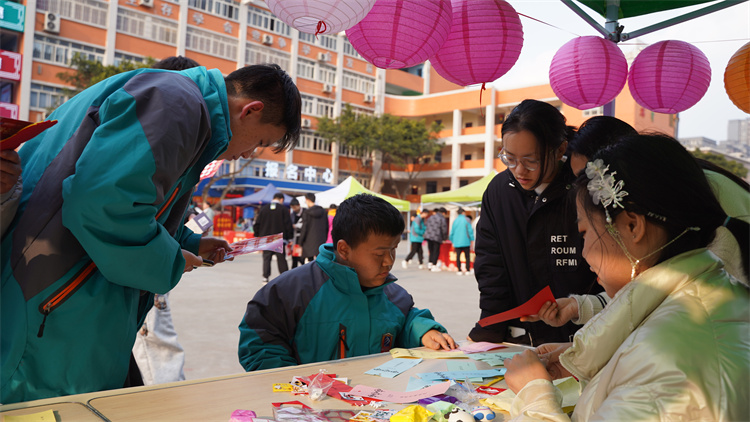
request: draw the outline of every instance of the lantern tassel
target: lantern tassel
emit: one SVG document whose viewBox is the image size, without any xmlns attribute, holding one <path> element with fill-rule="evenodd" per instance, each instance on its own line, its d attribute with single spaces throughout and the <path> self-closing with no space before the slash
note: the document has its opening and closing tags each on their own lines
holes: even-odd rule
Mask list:
<svg viewBox="0 0 750 422">
<path fill-rule="evenodd" d="M 327 24 L 323 21 L 322 20 L 317 23 L 317 25 L 315 34 L 316 39 L 317 39 L 318 34 L 321 34 L 327 31 Z"/>
<path fill-rule="evenodd" d="M 482 106 L 482 94 L 485 89 L 486 91 L 485 84 L 483 81 L 480 91 L 480 114 L 483 119 L 484 117 L 484 110 Z"/>
</svg>

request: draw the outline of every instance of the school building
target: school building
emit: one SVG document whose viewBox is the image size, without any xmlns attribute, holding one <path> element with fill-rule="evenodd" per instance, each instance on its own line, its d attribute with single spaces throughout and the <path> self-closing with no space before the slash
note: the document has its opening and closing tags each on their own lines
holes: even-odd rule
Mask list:
<svg viewBox="0 0 750 422">
<path fill-rule="evenodd" d="M 602 113 L 601 108 L 581 111 L 561 103 L 548 84 L 501 91 L 489 88 L 480 95 L 480 87 L 463 88 L 441 78 L 428 63 L 404 70 L 382 70 L 362 59 L 343 34 L 313 36 L 290 27 L 270 13 L 262 0 L 247 0 L 241 3 L 230 0 L 24 0 L 20 2 L 0 0 L 3 16 L 0 26 L 0 55 L 2 66 L 0 89 L 0 116 L 38 122 L 65 99 L 65 85 L 56 75 L 70 70 L 68 65 L 75 52 L 109 65 L 125 60 L 142 63 L 147 56 L 157 59 L 175 55 L 186 56 L 209 68 L 219 68 L 224 75 L 247 64 L 274 62 L 293 77 L 301 92 L 303 108 L 301 140 L 296 150 L 277 155 L 266 149 L 250 162 L 223 163 L 220 172 L 240 171 L 234 183 L 238 193 L 249 193 L 272 182 L 280 189 L 295 193 L 324 191 L 352 175 L 368 188 L 396 196 L 395 185 L 400 192 L 407 191 L 412 202 L 419 202 L 419 195 L 455 189 L 504 167 L 497 157 L 500 147 L 500 130 L 504 118 L 516 104 L 529 97 L 557 105 L 570 124 L 577 126 L 588 117 Z M 440 121 L 445 128 L 438 135 L 444 146 L 422 169 L 416 179 L 410 181 L 405 170 L 382 167 L 377 153 L 368 157 L 316 136 L 317 121 L 321 116 L 336 117 L 348 102 L 357 113 L 384 113 L 431 122 Z M 616 101 L 616 115 L 640 130 L 651 129 L 675 135 L 676 116 L 653 113 L 635 104 L 626 86 Z M 213 186 L 218 192 L 225 180 Z"/>
</svg>

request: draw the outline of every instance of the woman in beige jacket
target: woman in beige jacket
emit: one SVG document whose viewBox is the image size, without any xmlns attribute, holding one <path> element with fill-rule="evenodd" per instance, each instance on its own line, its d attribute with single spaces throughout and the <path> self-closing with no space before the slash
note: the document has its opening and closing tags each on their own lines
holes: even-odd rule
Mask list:
<svg viewBox="0 0 750 422">
<path fill-rule="evenodd" d="M 671 137 L 639 135 L 627 138 L 614 146 L 599 152 L 588 165 L 578 184 L 579 230 L 584 238 L 584 256 L 612 301 L 577 333 L 572 344 L 543 345 L 538 350 L 539 354 L 529 351 L 506 361 L 506 382 L 516 394 L 510 414 L 517 420 L 583 421 L 594 420 L 618 421 L 677 420 L 750 421 L 750 298 L 747 287 L 729 275 L 718 258 L 705 248 L 711 241 L 718 227 L 725 226 L 741 245 L 745 271 L 748 266 L 748 223 L 727 216 L 712 193 L 703 173 L 688 152 Z M 573 375 L 581 382 L 582 393 L 571 418 L 561 410 L 561 394 L 551 383 L 552 378 Z"/>
</svg>

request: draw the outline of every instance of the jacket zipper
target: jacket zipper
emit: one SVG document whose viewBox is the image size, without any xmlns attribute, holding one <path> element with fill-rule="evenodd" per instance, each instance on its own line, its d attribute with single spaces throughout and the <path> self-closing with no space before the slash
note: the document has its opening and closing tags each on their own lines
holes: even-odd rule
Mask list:
<svg viewBox="0 0 750 422">
<path fill-rule="evenodd" d="M 60 306 L 76 292 L 93 274 L 96 267 L 95 263 L 92 261 L 85 266 L 69 281 L 39 305 L 39 311 L 44 315 L 43 320 L 38 330 L 37 337 L 41 338 L 44 332 L 47 316 L 55 309 Z M 166 211 L 173 201 L 180 189 L 179 185 L 158 212 L 155 217 L 156 220 Z"/>
<path fill-rule="evenodd" d="M 342 324 L 340 324 L 339 329 L 339 358 L 342 359 L 346 358 L 346 353 L 349 349 L 346 343 L 346 327 Z"/>
</svg>

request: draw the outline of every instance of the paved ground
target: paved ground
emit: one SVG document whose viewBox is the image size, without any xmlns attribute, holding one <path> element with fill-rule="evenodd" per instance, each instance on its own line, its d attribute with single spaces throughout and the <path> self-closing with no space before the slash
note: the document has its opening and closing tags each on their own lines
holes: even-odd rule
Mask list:
<svg viewBox="0 0 750 422">
<path fill-rule="evenodd" d="M 247 303 L 261 286 L 262 257 L 259 253 L 239 257 L 233 262 L 227 262 L 212 268 L 200 268 L 186 274 L 170 296 L 173 318 L 180 341 L 186 352 L 185 374 L 187 379 L 196 379 L 238 373 L 243 371 L 237 360 L 238 327 Z M 437 320 L 446 327 L 455 339 L 464 339 L 479 317 L 477 284 L 473 276 L 459 276 L 454 272 L 430 272 L 425 269 L 419 271 L 415 262 L 406 270 L 401 267 L 401 262 L 408 252 L 408 242 L 402 242 L 399 247 L 396 264 L 392 271 L 399 279 L 399 283 L 413 296 L 417 307 L 430 309 Z M 272 277 L 277 276 L 276 263 L 272 262 Z"/>
</svg>

